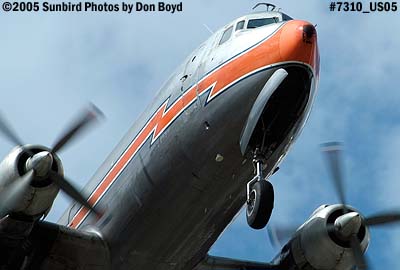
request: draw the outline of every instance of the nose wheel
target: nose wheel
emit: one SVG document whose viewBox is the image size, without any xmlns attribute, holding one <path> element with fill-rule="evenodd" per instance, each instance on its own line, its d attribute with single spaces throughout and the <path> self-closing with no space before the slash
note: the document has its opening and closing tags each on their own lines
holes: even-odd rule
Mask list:
<svg viewBox="0 0 400 270">
<path fill-rule="evenodd" d="M 264 228 L 267 224 L 271 216 L 274 204 L 274 190 L 272 184 L 267 180 L 265 178 L 263 174 L 263 159 L 261 155 L 255 154 L 254 162 L 256 169 L 256 175 L 252 180 L 248 182 L 247 187 L 247 201 L 246 214 L 248 225 L 254 229 L 260 229 Z"/>
</svg>

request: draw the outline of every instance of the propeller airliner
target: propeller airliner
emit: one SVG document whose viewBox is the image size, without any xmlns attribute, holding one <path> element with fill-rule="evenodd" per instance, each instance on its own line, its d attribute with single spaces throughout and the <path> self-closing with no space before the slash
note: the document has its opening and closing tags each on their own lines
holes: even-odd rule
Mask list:
<svg viewBox="0 0 400 270">
<path fill-rule="evenodd" d="M 266 10 L 245 15 L 232 21 L 214 33 L 192 53 L 186 59 L 169 78 L 150 105 L 120 142 L 80 193 L 65 176 L 59 153 L 80 133 L 100 117 L 102 113 L 92 105 L 50 146 L 24 144 L 3 118 L 0 122 L 0 131 L 16 146 L 0 164 L 0 269 L 84 270 L 89 269 L 146 270 L 277 269 L 332 269 L 345 270 L 366 264 L 362 259 L 369 242 L 368 225 L 389 222 L 387 217 L 365 218 L 342 199 L 341 204 L 319 208 L 296 233 L 272 262 L 253 262 L 210 256 L 208 251 L 244 204 L 248 223 L 254 229 L 263 229 L 270 219 L 274 204 L 274 189 L 268 178 L 279 169 L 279 165 L 300 133 L 310 113 L 317 89 L 319 77 L 319 55 L 316 27 L 307 21 L 293 19 L 270 4 L 261 4 Z M 44 221 L 60 189 L 77 202 L 67 209 L 57 224 Z M 329 144 L 327 153 L 337 153 Z M 393 222 L 400 217 L 391 215 Z M 330 156 L 335 161 L 335 154 Z"/>
</svg>

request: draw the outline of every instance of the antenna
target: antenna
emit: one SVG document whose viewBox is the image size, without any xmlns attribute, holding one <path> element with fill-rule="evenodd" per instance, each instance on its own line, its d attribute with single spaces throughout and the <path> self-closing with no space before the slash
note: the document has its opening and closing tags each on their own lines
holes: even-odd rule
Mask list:
<svg viewBox="0 0 400 270">
<path fill-rule="evenodd" d="M 214 31 L 211 30 L 208 26 L 208 24 L 207 26 L 204 22 L 203 25 L 206 29 L 208 31 L 212 34 L 214 34 Z"/>
<path fill-rule="evenodd" d="M 258 3 L 257 5 L 253 7 L 253 10 L 262 5 L 265 5 L 267 7 L 267 11 L 273 11 L 275 10 L 276 6 L 274 4 L 266 3 Z M 270 9 L 271 6 L 271 10 Z"/>
</svg>

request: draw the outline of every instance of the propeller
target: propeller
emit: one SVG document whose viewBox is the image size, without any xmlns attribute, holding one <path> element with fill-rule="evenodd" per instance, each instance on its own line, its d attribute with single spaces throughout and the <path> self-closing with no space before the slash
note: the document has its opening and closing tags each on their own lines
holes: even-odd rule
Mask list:
<svg viewBox="0 0 400 270">
<path fill-rule="evenodd" d="M 329 142 L 321 145 L 322 151 L 326 159 L 331 176 L 341 203 L 344 209 L 344 215 L 338 218 L 335 222 L 334 231 L 344 238 L 350 241 L 350 243 L 353 253 L 355 263 L 358 269 L 367 269 L 367 263 L 362 250 L 361 244 L 357 236 L 358 231 L 360 227 L 359 225 L 355 225 L 358 221 L 359 217 L 359 213 L 349 216 L 345 216 L 350 214 L 346 204 L 346 199 L 344 187 L 342 164 L 342 153 L 343 151 L 342 144 L 338 142 Z M 365 217 L 363 221 L 359 220 L 366 226 L 379 226 L 391 224 L 400 221 L 400 212 L 389 212 L 385 213 L 379 213 L 373 216 Z M 350 228 L 356 228 L 355 232 L 343 234 L 341 230 L 346 224 Z M 343 220 L 341 225 L 339 219 Z"/>
<path fill-rule="evenodd" d="M 400 222 L 400 211 L 391 211 L 379 213 L 371 216 L 363 217 L 358 212 L 350 211 L 346 203 L 347 202 L 343 175 L 343 161 L 342 157 L 343 153 L 343 147 L 341 143 L 337 142 L 330 142 L 321 145 L 321 150 L 323 154 L 337 194 L 343 209 L 343 215 L 339 216 L 334 222 L 334 224 L 326 224 L 329 226 L 325 230 L 336 235 L 339 238 L 349 243 L 352 250 L 355 265 L 358 270 L 366 270 L 368 266 L 367 260 L 364 255 L 360 241 L 357 236 L 360 229 L 363 226 L 369 227 L 374 226 L 382 226 Z M 296 232 L 296 228 L 292 227 L 275 227 L 269 226 L 268 231 L 269 237 L 273 245 L 276 246 L 286 240 Z"/>
<path fill-rule="evenodd" d="M 3 188 L 0 192 L 0 217 L 2 217 L 17 207 L 18 203 L 23 199 L 32 181 L 37 179 L 39 180 L 48 177 L 64 192 L 73 199 L 87 208 L 98 214 L 93 205 L 87 201 L 83 195 L 62 175 L 57 172 L 52 170 L 53 161 L 56 154 L 63 149 L 91 125 L 103 115 L 99 109 L 91 103 L 70 125 L 58 138 L 50 151 L 42 151 L 38 153 L 33 153 L 27 149 L 24 150 L 30 155 L 25 165 L 25 174 L 18 179 L 14 179 L 11 183 L 2 183 Z M 18 146 L 23 147 L 23 143 L 11 127 L 0 114 L 0 133 L 10 141 Z"/>
</svg>

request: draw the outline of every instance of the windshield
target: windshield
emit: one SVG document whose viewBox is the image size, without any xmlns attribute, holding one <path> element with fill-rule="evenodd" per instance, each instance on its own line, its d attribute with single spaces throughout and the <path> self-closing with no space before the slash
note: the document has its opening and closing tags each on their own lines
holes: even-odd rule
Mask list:
<svg viewBox="0 0 400 270">
<path fill-rule="evenodd" d="M 247 29 L 251 29 L 256 28 L 270 24 L 278 22 L 280 20 L 276 17 L 272 17 L 274 18 L 267 18 L 255 19 L 249 20 L 247 27 Z"/>
<path fill-rule="evenodd" d="M 233 31 L 233 26 L 230 26 L 223 34 L 223 35 L 219 43 L 219 45 L 220 45 L 226 42 L 230 38 Z"/>
<path fill-rule="evenodd" d="M 294 19 L 289 16 L 283 13 L 282 12 L 282 17 L 283 21 L 289 21 Z"/>
</svg>

